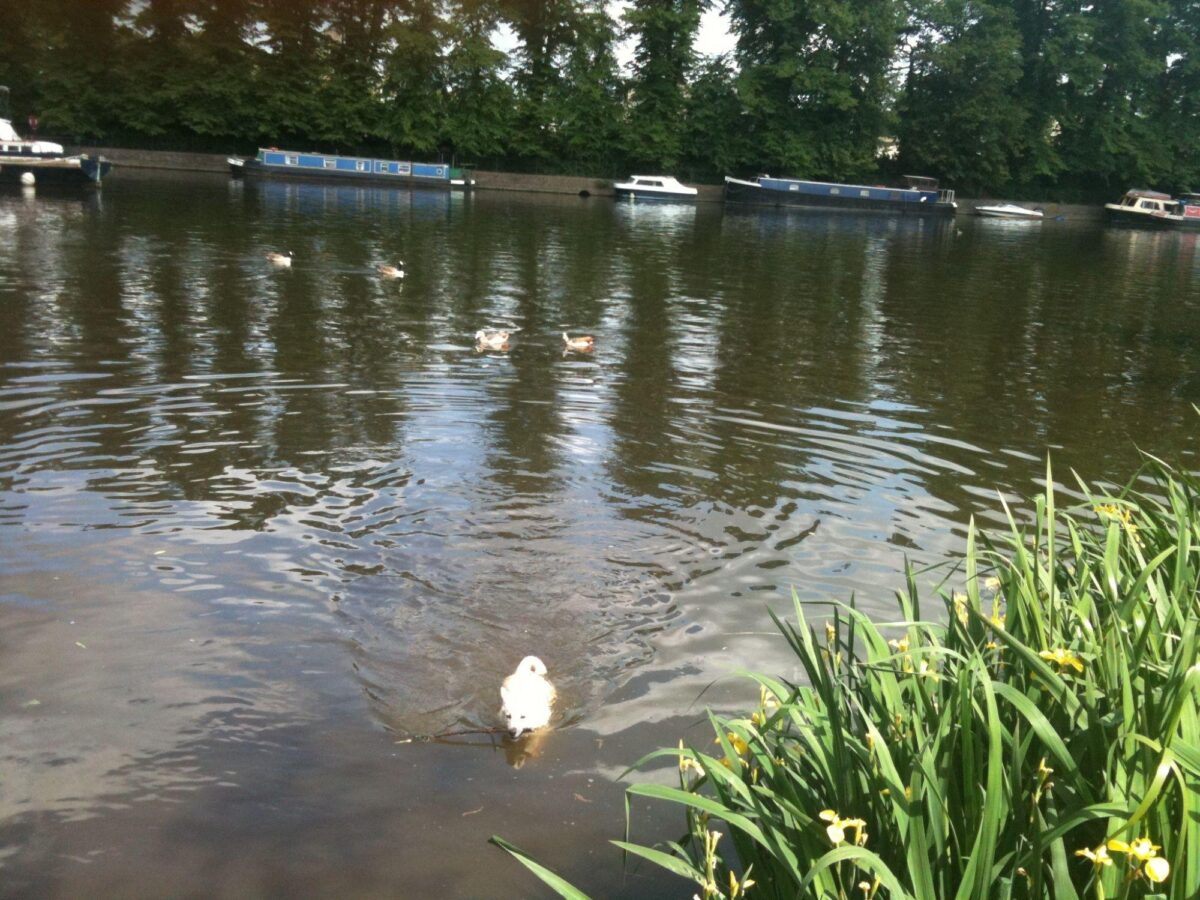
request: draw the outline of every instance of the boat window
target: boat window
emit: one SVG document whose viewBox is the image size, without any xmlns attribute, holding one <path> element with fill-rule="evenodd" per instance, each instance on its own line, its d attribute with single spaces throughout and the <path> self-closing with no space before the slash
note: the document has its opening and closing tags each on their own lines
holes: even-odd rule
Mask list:
<svg viewBox="0 0 1200 900">
<path fill-rule="evenodd" d="M 361 171 L 359 172 L 367 171 L 368 165 L 366 161 L 361 160 L 357 160 L 355 163 L 356 171 Z"/>
<path fill-rule="evenodd" d="M 831 187 L 829 193 L 832 194 L 840 194 L 840 188 L 838 187 Z"/>
<path fill-rule="evenodd" d="M 298 165 L 298 156 L 285 156 L 285 165 Z"/>
<path fill-rule="evenodd" d="M 863 189 L 859 191 L 860 197 L 869 198 L 871 192 L 867 189 Z"/>
<path fill-rule="evenodd" d="M 330 158 L 326 158 L 324 161 L 324 168 L 336 168 L 337 160 Z"/>
<path fill-rule="evenodd" d="M 1155 202 L 1147 200 L 1141 200 L 1139 204 L 1139 208 L 1150 210 L 1159 210 L 1159 205 Z"/>
</svg>

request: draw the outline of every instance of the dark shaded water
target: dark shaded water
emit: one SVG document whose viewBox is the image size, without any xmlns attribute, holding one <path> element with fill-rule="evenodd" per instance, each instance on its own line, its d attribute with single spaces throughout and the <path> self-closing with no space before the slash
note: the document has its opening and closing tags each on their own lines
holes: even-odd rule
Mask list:
<svg viewBox="0 0 1200 900">
<path fill-rule="evenodd" d="M 622 867 L 605 842 L 623 830 L 620 772 L 642 754 L 685 733 L 705 702 L 751 701 L 754 689 L 729 679 L 697 701 L 706 684 L 747 666 L 794 674 L 766 610 L 787 611 L 793 586 L 804 599 L 847 598 L 888 619 L 905 554 L 933 563 L 960 549 L 969 517 L 996 524 L 995 497 L 1036 491 L 1051 452 L 1058 476 L 1124 479 L 1138 463 L 1138 448 L 1191 462 L 1200 379 L 1197 236 L 966 220 L 953 225 L 540 199 L 228 183 L 222 179 L 145 179 L 122 172 L 98 196 L 0 195 L 0 891 L 5 896 L 512 896 L 537 894 L 536 884 L 485 840 L 499 832 L 600 896 L 691 895 L 688 886 Z M 396 744 L 403 736 L 496 724 L 497 683 L 526 652 L 543 656 L 561 693 L 560 727 L 537 745 L 507 746 L 477 735 L 449 744 Z M 476 353 L 476 328 L 519 326 L 509 353 Z M 679 819 L 637 808 L 634 837 L 675 836 Z M 563 329 L 596 334 L 594 354 L 562 354 Z M 375 264 L 406 260 L 405 282 L 380 281 Z M 262 255 L 283 248 L 297 254 L 291 270 L 273 269 Z"/>
</svg>

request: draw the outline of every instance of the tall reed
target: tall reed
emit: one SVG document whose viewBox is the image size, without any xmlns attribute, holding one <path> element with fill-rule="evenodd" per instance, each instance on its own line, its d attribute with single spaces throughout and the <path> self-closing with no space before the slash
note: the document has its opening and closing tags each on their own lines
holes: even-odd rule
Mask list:
<svg viewBox="0 0 1200 900">
<path fill-rule="evenodd" d="M 755 673 L 761 700 L 748 717 L 711 716 L 713 746 L 659 749 L 634 767 L 670 756 L 678 762 L 679 787 L 635 783 L 627 794 L 677 803 L 686 814 L 686 836 L 651 847 L 617 840 L 626 851 L 694 881 L 703 900 L 752 896 L 783 898 L 1053 898 L 1200 897 L 1200 671 L 1197 632 L 1200 616 L 1200 492 L 1195 478 L 1150 459 L 1134 481 L 1113 496 L 1095 494 L 1081 483 L 1085 502 L 1065 511 L 1056 508 L 1051 472 L 1030 516 L 1019 522 L 1005 504 L 1009 531 L 994 538 L 969 530 L 963 563 L 938 591 L 938 616 L 924 618 L 916 573 L 909 569 L 896 623 L 874 622 L 851 603 L 838 603 L 819 628 L 810 623 L 810 607 L 794 598 L 795 622 L 775 620 L 806 674 L 802 685 Z M 583 896 L 564 882 L 555 887 L 564 896 Z"/>
</svg>

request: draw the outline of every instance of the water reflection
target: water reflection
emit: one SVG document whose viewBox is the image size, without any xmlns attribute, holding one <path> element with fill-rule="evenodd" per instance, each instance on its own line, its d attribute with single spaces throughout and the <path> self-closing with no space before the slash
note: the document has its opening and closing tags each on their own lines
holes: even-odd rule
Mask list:
<svg viewBox="0 0 1200 900">
<path fill-rule="evenodd" d="M 129 825 L 136 804 L 176 803 L 191 817 L 219 817 L 223 791 L 264 804 L 252 817 L 264 833 L 318 843 L 325 832 L 291 824 L 263 793 L 397 830 L 406 808 L 488 810 L 446 828 L 455 834 L 546 813 L 562 798 L 508 793 L 509 763 L 522 763 L 521 778 L 601 779 L 675 734 L 706 683 L 740 666 L 788 667 L 765 610 L 786 610 L 793 586 L 806 598 L 858 596 L 864 609 L 884 616 L 905 554 L 933 563 L 955 550 L 969 517 L 993 516 L 995 490 L 1026 493 L 1042 474 L 1048 448 L 1059 471 L 1120 478 L 1136 464 L 1136 447 L 1190 459 L 1191 404 L 1200 400 L 1194 236 L 1094 230 L 1053 222 L 1034 229 L 585 201 L 198 180 L 148 180 L 106 185 L 103 200 L 0 196 L 0 389 L 0 643 L 0 749 L 13 773 L 0 799 L 0 836 L 26 877 L 47 859 L 28 842 L 91 816 Z M 560 730 L 535 749 L 469 741 L 470 747 L 414 749 L 401 776 L 391 764 L 400 737 L 495 724 L 498 681 L 528 652 L 544 658 L 561 693 Z M 431 834 L 413 856 L 432 889 L 447 890 Z M 519 327 L 507 352 L 476 353 L 477 329 Z M 596 334 L 594 353 L 562 355 L 562 330 Z M 384 784 L 408 798 L 379 819 L 368 793 Z M 403 258 L 405 281 L 379 280 L 373 267 Z M 264 252 L 294 249 L 292 269 L 269 267 Z M 274 754 L 324 787 L 273 771 Z M 600 801 L 621 817 L 617 789 Z"/>
</svg>

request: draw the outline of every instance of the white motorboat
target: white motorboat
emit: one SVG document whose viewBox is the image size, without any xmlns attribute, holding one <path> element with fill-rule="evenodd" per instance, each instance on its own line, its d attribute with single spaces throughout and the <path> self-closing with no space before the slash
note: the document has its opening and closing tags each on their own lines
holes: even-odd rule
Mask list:
<svg viewBox="0 0 1200 900">
<path fill-rule="evenodd" d="M 699 192 L 696 188 L 683 185 L 672 176 L 656 176 L 634 175 L 628 181 L 614 183 L 614 192 L 618 199 L 627 198 L 633 200 L 650 200 L 672 202 L 694 202 Z"/>
<path fill-rule="evenodd" d="M 8 118 L 0 118 L 0 182 L 26 185 L 45 184 L 99 184 L 111 168 L 111 163 L 103 157 L 80 155 L 67 156 L 61 144 L 46 141 L 21 139 Z"/>
<path fill-rule="evenodd" d="M 1031 209 L 1012 204 L 1000 204 L 998 205 L 987 205 L 975 207 L 976 215 L 985 217 L 1036 221 L 1043 220 L 1043 211 L 1039 209 Z"/>
</svg>

